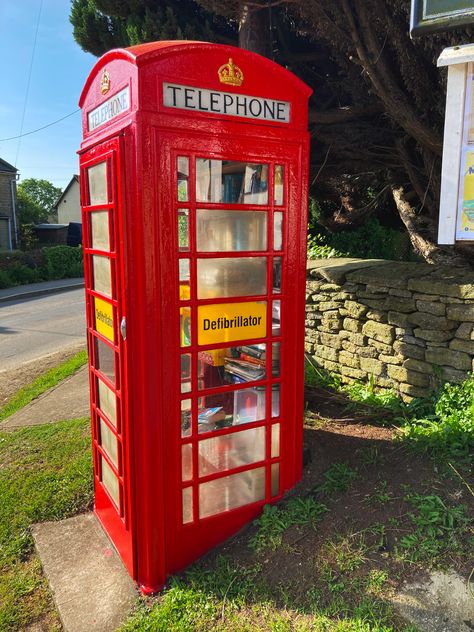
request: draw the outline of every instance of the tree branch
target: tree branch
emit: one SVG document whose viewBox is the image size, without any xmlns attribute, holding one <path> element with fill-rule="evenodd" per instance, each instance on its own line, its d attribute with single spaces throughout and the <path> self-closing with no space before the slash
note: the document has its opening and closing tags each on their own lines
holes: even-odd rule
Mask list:
<svg viewBox="0 0 474 632">
<path fill-rule="evenodd" d="M 360 106 L 349 106 L 327 111 L 318 111 L 313 108 L 310 109 L 309 114 L 309 122 L 313 124 L 318 124 L 327 125 L 343 123 L 356 119 L 367 117 L 382 113 L 385 109 L 379 104 L 370 104 L 372 105 Z"/>
</svg>

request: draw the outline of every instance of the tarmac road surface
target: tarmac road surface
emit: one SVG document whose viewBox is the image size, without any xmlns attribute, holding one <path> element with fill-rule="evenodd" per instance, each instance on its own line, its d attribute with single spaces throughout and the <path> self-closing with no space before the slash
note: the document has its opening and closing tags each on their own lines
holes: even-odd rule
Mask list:
<svg viewBox="0 0 474 632">
<path fill-rule="evenodd" d="M 37 359 L 82 342 L 86 343 L 85 328 L 85 311 L 84 288 L 64 292 L 44 295 L 26 299 L 18 299 L 0 303 L 0 372 L 20 366 L 26 362 Z"/>
</svg>

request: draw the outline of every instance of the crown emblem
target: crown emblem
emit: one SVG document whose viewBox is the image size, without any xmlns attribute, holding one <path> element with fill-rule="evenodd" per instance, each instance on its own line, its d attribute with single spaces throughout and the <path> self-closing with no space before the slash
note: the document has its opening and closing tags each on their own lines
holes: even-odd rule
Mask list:
<svg viewBox="0 0 474 632">
<path fill-rule="evenodd" d="M 100 90 L 103 95 L 107 94 L 110 89 L 110 77 L 108 72 L 104 69 L 101 79 L 100 86 Z"/>
<path fill-rule="evenodd" d="M 239 86 L 243 83 L 244 77 L 242 70 L 237 66 L 233 62 L 232 58 L 229 58 L 229 61 L 218 69 L 218 74 L 220 82 L 229 85 L 235 86 Z"/>
</svg>

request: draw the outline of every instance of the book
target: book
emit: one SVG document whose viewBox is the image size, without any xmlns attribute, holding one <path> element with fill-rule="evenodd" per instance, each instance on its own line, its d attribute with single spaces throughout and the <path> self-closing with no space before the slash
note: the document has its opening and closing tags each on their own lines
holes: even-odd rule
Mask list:
<svg viewBox="0 0 474 632">
<path fill-rule="evenodd" d="M 244 360 L 230 358 L 226 358 L 224 367 L 226 371 L 243 378 L 248 381 L 262 379 L 265 377 L 265 368 Z"/>
<path fill-rule="evenodd" d="M 213 407 L 200 409 L 198 412 L 198 423 L 215 423 L 224 419 L 225 419 L 225 413 L 222 406 L 220 407 Z"/>
</svg>

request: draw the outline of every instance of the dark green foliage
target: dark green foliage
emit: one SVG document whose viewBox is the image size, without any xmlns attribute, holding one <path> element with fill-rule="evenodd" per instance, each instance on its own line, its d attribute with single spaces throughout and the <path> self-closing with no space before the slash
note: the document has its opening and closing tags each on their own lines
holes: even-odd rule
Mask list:
<svg viewBox="0 0 474 632">
<path fill-rule="evenodd" d="M 236 39 L 235 31 L 227 20 L 205 11 L 194 0 L 170 0 L 166 2 L 154 2 L 147 0 L 140 2 L 136 0 L 73 0 L 71 8 L 70 21 L 74 28 L 73 33 L 75 39 L 84 50 L 98 56 L 113 48 L 131 46 L 151 41 L 177 39 L 229 42 Z"/>
<path fill-rule="evenodd" d="M 453 459 L 458 462 L 472 463 L 474 451 L 474 379 L 470 377 L 461 384 L 445 384 L 436 396 L 434 408 L 431 413 L 421 418 L 411 418 L 404 429 L 404 435 L 407 443 L 417 450 L 434 456 L 443 460 Z"/>
<path fill-rule="evenodd" d="M 358 229 L 331 233 L 320 226 L 315 225 L 314 232 L 308 239 L 308 257 L 312 259 L 320 258 L 339 257 L 373 258 L 408 261 L 417 259 L 412 250 L 407 235 L 397 230 L 383 226 L 376 218 L 371 218 Z"/>
<path fill-rule="evenodd" d="M 19 251 L 0 253 L 0 289 L 2 289 L 24 284 L 57 279 L 83 277 L 83 256 L 81 247 L 74 248 L 67 246 L 52 246 L 40 249 L 42 250 L 25 252 Z"/>
<path fill-rule="evenodd" d="M 55 279 L 79 277 L 83 276 L 83 258 L 82 247 L 55 246 L 51 247 L 43 248 L 46 272 L 49 279 Z"/>
<path fill-rule="evenodd" d="M 17 189 L 18 213 L 18 219 L 20 224 L 41 223 L 47 221 L 52 211 L 52 208 L 63 191 L 47 180 L 32 178 L 28 178 L 19 183 Z"/>
</svg>

